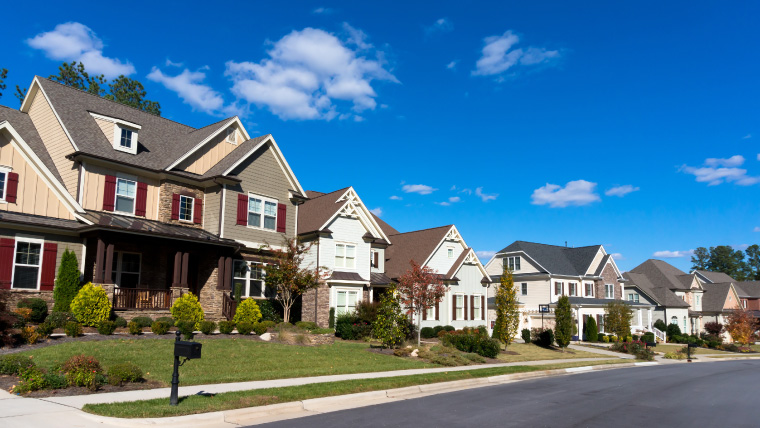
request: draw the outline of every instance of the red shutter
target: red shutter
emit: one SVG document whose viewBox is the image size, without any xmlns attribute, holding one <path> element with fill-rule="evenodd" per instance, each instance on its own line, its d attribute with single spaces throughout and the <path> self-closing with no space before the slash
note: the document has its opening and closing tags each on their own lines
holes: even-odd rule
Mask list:
<svg viewBox="0 0 760 428">
<path fill-rule="evenodd" d="M 475 296 L 470 296 L 470 319 L 472 320 L 476 319 L 474 317 L 474 306 Z"/>
<path fill-rule="evenodd" d="M 237 219 L 237 225 L 242 225 L 247 226 L 248 208 L 248 197 L 244 194 L 238 194 Z"/>
<path fill-rule="evenodd" d="M 277 232 L 282 232 L 282 233 L 286 232 L 286 219 L 287 207 L 285 204 L 279 203 L 277 207 Z"/>
<path fill-rule="evenodd" d="M 217 284 L 217 290 L 224 290 L 224 279 L 227 272 L 225 272 L 225 256 L 220 256 L 218 261 Z"/>
<path fill-rule="evenodd" d="M 485 300 L 485 296 L 481 296 L 481 314 L 482 320 L 486 320 L 486 313 Z"/>
<path fill-rule="evenodd" d="M 116 186 L 116 176 L 106 175 L 105 179 L 103 205 L 103 211 L 114 211 L 115 200 Z"/>
<path fill-rule="evenodd" d="M 43 251 L 40 290 L 53 290 L 54 286 L 57 255 L 57 243 L 45 243 Z"/>
<path fill-rule="evenodd" d="M 456 320 L 456 295 L 452 295 L 452 320 Z"/>
<path fill-rule="evenodd" d="M 424 310 L 423 308 L 422 313 L 422 320 L 427 320 L 427 310 Z"/>
<path fill-rule="evenodd" d="M 439 320 L 440 300 L 437 303 L 436 301 L 435 312 L 435 320 Z"/>
<path fill-rule="evenodd" d="M 468 320 L 468 312 L 467 307 L 468 309 L 467 300 L 469 299 L 465 298 L 468 296 L 463 296 L 463 311 L 464 313 L 463 320 Z"/>
<path fill-rule="evenodd" d="M 0 289 L 10 289 L 11 287 L 12 269 L 14 256 L 15 240 L 10 238 L 0 238 Z"/>
<path fill-rule="evenodd" d="M 135 215 L 144 217 L 146 216 L 147 194 L 147 184 L 142 182 L 138 182 L 137 185 L 136 202 Z"/>
<path fill-rule="evenodd" d="M 171 216 L 171 220 L 178 220 L 179 218 L 180 200 L 180 195 L 176 193 L 175 192 L 172 196 Z"/>
<path fill-rule="evenodd" d="M 195 224 L 200 224 L 202 223 L 203 213 L 203 200 L 200 198 L 195 198 L 194 205 L 194 218 L 193 220 Z"/>
<path fill-rule="evenodd" d="M 8 179 L 6 190 L 5 200 L 9 203 L 16 203 L 17 197 L 17 192 L 19 177 L 17 173 L 10 172 L 7 176 L 7 181 Z"/>
</svg>

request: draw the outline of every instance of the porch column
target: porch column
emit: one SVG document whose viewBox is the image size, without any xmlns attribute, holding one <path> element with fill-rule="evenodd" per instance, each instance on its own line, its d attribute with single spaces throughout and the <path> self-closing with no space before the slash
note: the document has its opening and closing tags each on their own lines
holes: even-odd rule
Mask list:
<svg viewBox="0 0 760 428">
<path fill-rule="evenodd" d="M 96 262 L 94 275 L 94 282 L 97 284 L 103 284 L 103 276 L 104 268 L 103 261 L 104 263 L 105 244 L 102 238 L 98 237 L 97 240 L 96 258 Z"/>
<path fill-rule="evenodd" d="M 113 264 L 114 244 L 110 243 L 106 246 L 105 264 L 105 271 L 103 281 L 103 283 L 113 284 L 114 282 L 112 279 Z"/>
<path fill-rule="evenodd" d="M 181 286 L 186 288 L 187 286 L 188 288 L 188 273 L 189 257 L 189 253 L 185 252 L 186 253 L 182 253 L 181 279 Z"/>
<path fill-rule="evenodd" d="M 182 257 L 182 253 L 178 251 L 175 253 L 174 262 L 173 276 L 172 287 L 179 287 L 181 278 L 180 279 L 181 273 Z"/>
<path fill-rule="evenodd" d="M 231 281 L 233 276 L 232 269 L 233 262 L 231 257 L 226 257 L 225 262 L 225 275 L 223 279 L 224 289 L 228 291 L 232 289 Z"/>
</svg>

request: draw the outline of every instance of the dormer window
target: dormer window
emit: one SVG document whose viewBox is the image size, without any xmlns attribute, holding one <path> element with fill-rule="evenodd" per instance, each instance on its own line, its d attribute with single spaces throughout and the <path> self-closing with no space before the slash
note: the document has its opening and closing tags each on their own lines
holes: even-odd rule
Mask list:
<svg viewBox="0 0 760 428">
<path fill-rule="evenodd" d="M 131 150 L 132 144 L 133 133 L 131 130 L 124 128 L 120 128 L 121 132 L 120 142 L 119 144 L 121 148 L 127 150 Z"/>
<path fill-rule="evenodd" d="M 113 126 L 113 131 L 111 142 L 114 149 L 120 151 L 132 154 L 137 154 L 138 138 L 138 134 L 141 129 L 140 125 L 125 120 L 102 115 L 90 112 L 91 116 L 95 119 L 98 125 L 107 137 L 111 138 L 108 130 L 110 126 Z"/>
<path fill-rule="evenodd" d="M 505 257 L 503 260 L 503 268 L 507 268 L 511 271 L 519 271 L 521 267 L 520 262 L 520 256 L 516 256 L 512 257 Z"/>
<path fill-rule="evenodd" d="M 235 128 L 231 127 L 226 130 L 226 141 L 229 143 L 235 144 L 236 143 L 235 132 Z"/>
</svg>

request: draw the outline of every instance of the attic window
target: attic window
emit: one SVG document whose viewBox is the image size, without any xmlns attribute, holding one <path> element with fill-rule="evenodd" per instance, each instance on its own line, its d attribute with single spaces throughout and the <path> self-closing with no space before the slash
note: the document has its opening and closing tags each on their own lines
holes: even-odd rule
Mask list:
<svg viewBox="0 0 760 428">
<path fill-rule="evenodd" d="M 132 144 L 133 132 L 130 130 L 125 128 L 121 128 L 121 133 L 120 140 L 119 144 L 122 149 L 131 150 Z"/>
<path fill-rule="evenodd" d="M 235 132 L 234 128 L 231 127 L 226 130 L 226 141 L 229 143 L 236 144 Z"/>
<path fill-rule="evenodd" d="M 132 154 L 137 154 L 138 134 L 141 129 L 141 125 L 124 120 L 90 112 L 90 114 L 98 123 L 98 124 L 108 138 L 107 128 L 109 123 L 113 124 L 114 131 L 111 143 L 116 150 Z"/>
</svg>

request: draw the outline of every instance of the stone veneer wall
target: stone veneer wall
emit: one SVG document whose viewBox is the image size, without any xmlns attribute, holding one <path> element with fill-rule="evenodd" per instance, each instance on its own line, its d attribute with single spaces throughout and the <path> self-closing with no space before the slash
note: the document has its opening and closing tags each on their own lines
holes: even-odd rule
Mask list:
<svg viewBox="0 0 760 428">
<path fill-rule="evenodd" d="M 327 328 L 329 324 L 329 295 L 330 289 L 328 285 L 324 284 L 317 289 L 309 291 L 302 296 L 302 312 L 301 317 L 302 321 L 312 321 L 317 323 L 317 325 L 323 328 Z"/>
<path fill-rule="evenodd" d="M 28 298 L 42 298 L 48 305 L 48 311 L 51 312 L 53 307 L 54 300 L 53 299 L 53 291 L 51 290 L 40 291 L 36 290 L 28 290 L 12 289 L 8 294 L 9 297 L 7 307 L 10 311 L 16 308 L 19 301 Z"/>
<path fill-rule="evenodd" d="M 602 272 L 602 280 L 597 280 L 595 285 L 597 298 L 605 298 L 605 284 L 614 284 L 614 298 L 620 300 L 623 298 L 622 293 L 623 292 L 620 286 L 617 275 L 614 269 L 611 264 L 607 264 Z"/>
<path fill-rule="evenodd" d="M 161 183 L 160 190 L 160 194 L 158 220 L 170 224 L 179 224 L 187 227 L 202 228 L 202 224 L 196 224 L 192 222 L 173 220 L 171 219 L 172 203 L 172 198 L 175 193 L 188 195 L 192 194 L 194 198 L 204 199 L 204 190 L 201 188 L 169 180 L 166 180 Z M 204 202 L 204 216 L 205 214 L 205 204 Z"/>
</svg>

